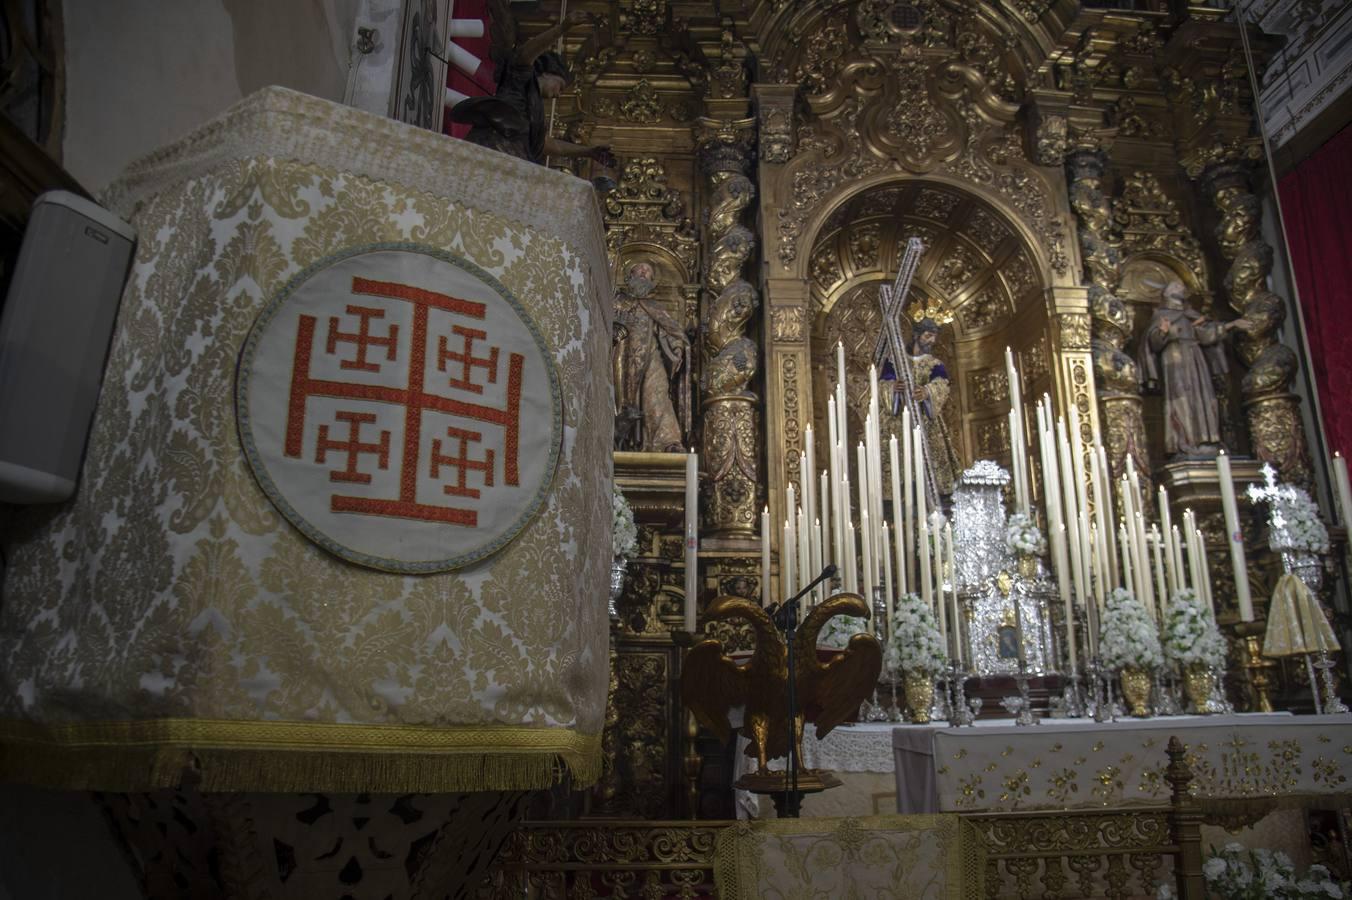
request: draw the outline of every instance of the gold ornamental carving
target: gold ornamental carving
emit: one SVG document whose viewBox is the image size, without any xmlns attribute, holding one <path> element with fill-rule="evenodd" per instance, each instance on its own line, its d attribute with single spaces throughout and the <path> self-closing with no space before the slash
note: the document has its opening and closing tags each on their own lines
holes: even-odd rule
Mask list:
<svg viewBox="0 0 1352 900">
<path fill-rule="evenodd" d="M 1017 123 L 1018 105 L 1005 99 L 1008 88 L 1003 51 L 991 34 L 963 28 L 937 3 L 919 5 L 935 13 L 903 47 L 931 46 L 951 48 L 947 58 L 849 47 L 842 24 L 821 20 L 797 47 L 785 49 L 784 66 L 795 73 L 806 95 L 809 111 L 796 131 L 799 151 L 789 166 L 789 190 L 784 208 L 778 211 L 776 255 L 783 269 L 790 269 L 803 249 L 799 245 L 805 222 L 844 185 L 887 171 L 944 175 L 970 184 L 974 192 L 1000 198 L 1036 237 L 1049 266 L 1060 275 L 1070 266 L 1064 247 L 1065 236 L 1052 187 L 1025 154 Z"/>
<path fill-rule="evenodd" d="M 625 160 L 617 186 L 603 197 L 607 244 L 611 257 L 619 257 L 625 245 L 635 243 L 656 245 L 668 251 L 681 266 L 683 277 L 693 280 L 698 269 L 699 243 L 695 236 L 686 201 L 682 194 L 668 183 L 668 176 L 663 159 L 651 156 L 642 156 Z"/>
</svg>

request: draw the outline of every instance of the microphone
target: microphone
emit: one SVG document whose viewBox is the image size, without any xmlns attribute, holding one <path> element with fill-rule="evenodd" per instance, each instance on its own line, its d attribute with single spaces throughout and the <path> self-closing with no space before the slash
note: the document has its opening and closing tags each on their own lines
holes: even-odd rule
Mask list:
<svg viewBox="0 0 1352 900">
<path fill-rule="evenodd" d="M 829 564 L 823 568 L 820 575 L 789 600 L 779 603 L 774 603 L 766 609 L 767 614 L 773 619 L 786 607 L 794 605 L 799 599 L 810 592 L 823 582 L 835 576 L 838 570 L 836 565 Z"/>
</svg>

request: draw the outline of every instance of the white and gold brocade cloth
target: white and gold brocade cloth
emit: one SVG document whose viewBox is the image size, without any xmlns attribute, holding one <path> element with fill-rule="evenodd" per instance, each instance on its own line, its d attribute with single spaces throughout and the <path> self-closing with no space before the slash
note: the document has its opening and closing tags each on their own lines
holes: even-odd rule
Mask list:
<svg viewBox="0 0 1352 900">
<path fill-rule="evenodd" d="M 0 768 L 10 778 L 73 788 L 135 790 L 178 784 L 187 769 L 205 790 L 431 791 L 539 788 L 557 781 L 563 763 L 582 784 L 598 775 L 606 687 L 606 597 L 610 559 L 612 407 L 608 374 L 610 291 L 602 229 L 591 185 L 425 131 L 285 90 L 267 88 L 193 134 L 136 164 L 108 191 L 108 203 L 142 235 L 122 303 L 77 497 L 61 507 L 21 509 L 6 527 L 4 603 L 0 611 Z M 411 245 L 469 262 L 513 297 L 538 332 L 559 385 L 557 462 L 538 510 L 500 551 L 454 571 L 400 575 L 347 562 L 303 536 L 269 501 L 245 458 L 236 421 L 236 371 L 243 344 L 259 314 L 293 277 L 320 262 L 368 246 Z"/>
<path fill-rule="evenodd" d="M 721 831 L 717 837 L 715 873 L 719 896 L 728 900 L 819 897 L 855 898 L 872 897 L 906 897 L 921 900 L 966 900 L 983 896 L 985 868 L 980 839 L 971 825 L 952 815 L 856 817 L 850 818 L 777 819 L 738 823 Z"/>
<path fill-rule="evenodd" d="M 1171 791 L 1164 775 L 1168 764 L 1166 749 L 1170 737 L 1177 736 L 1187 747 L 1193 794 L 1208 809 L 1298 806 L 1320 800 L 1345 800 L 1352 792 L 1352 716 L 1295 716 L 1277 713 L 1170 717 L 1098 723 L 1088 720 L 1045 721 L 1036 727 L 980 723 L 978 727 L 900 726 L 894 732 L 899 804 L 903 812 L 1043 810 L 1168 804 Z"/>
</svg>

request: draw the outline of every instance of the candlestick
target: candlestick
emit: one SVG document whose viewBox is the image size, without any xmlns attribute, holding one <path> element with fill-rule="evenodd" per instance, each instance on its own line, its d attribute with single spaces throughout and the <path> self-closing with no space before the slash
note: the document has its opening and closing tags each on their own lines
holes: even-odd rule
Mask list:
<svg viewBox="0 0 1352 900">
<path fill-rule="evenodd" d="M 1254 621 L 1254 613 L 1250 590 L 1242 530 L 1238 514 L 1230 460 L 1223 449 L 1217 456 L 1217 467 L 1221 496 L 1236 592 L 1236 598 L 1241 620 L 1247 622 Z"/>
<path fill-rule="evenodd" d="M 695 633 L 697 625 L 697 614 L 696 609 L 698 589 L 698 456 L 693 449 L 688 453 L 686 462 L 685 549 L 685 593 L 683 605 L 684 627 L 687 632 Z"/>
<path fill-rule="evenodd" d="M 761 521 L 761 537 L 762 541 L 761 556 L 761 589 L 762 607 L 768 607 L 771 603 L 771 550 L 770 517 L 768 505 L 763 510 Z"/>
</svg>

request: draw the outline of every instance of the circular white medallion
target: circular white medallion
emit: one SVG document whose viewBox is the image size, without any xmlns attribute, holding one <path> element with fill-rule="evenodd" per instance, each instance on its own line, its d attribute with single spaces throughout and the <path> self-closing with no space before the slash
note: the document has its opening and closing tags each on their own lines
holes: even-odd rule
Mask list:
<svg viewBox="0 0 1352 900">
<path fill-rule="evenodd" d="M 237 380 L 236 409 L 240 436 L 255 477 L 278 510 L 307 537 L 342 558 L 368 567 L 407 573 L 445 571 L 483 559 L 509 543 L 541 507 L 551 483 L 562 439 L 559 381 L 543 339 L 520 304 L 497 280 L 474 264 L 443 251 L 412 245 L 371 245 L 326 258 L 296 276 L 264 307 L 242 349 Z"/>
</svg>

